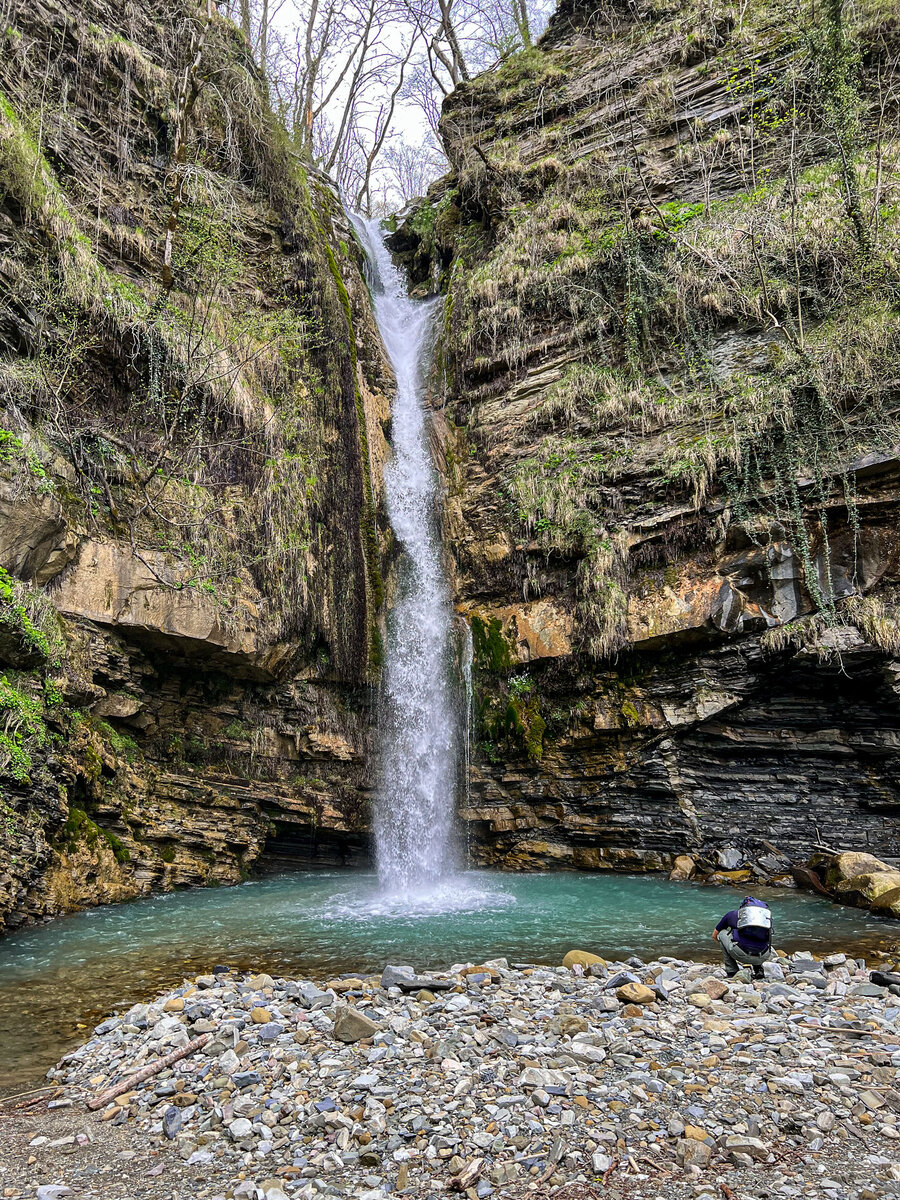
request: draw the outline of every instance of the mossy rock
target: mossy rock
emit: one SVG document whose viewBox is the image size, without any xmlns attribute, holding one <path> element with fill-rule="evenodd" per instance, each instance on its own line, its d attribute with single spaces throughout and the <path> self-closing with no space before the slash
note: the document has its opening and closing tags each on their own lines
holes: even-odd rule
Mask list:
<svg viewBox="0 0 900 1200">
<path fill-rule="evenodd" d="M 825 882 L 828 887 L 836 890 L 840 884 L 867 873 L 880 873 L 891 869 L 887 864 L 869 854 L 862 852 L 844 852 L 834 856 L 827 865 L 825 876 Z"/>
<path fill-rule="evenodd" d="M 845 880 L 836 885 L 835 892 L 840 896 L 859 896 L 873 904 L 882 896 L 894 890 L 900 889 L 900 871 L 895 870 L 885 867 L 885 870 L 865 872 Z"/>
</svg>

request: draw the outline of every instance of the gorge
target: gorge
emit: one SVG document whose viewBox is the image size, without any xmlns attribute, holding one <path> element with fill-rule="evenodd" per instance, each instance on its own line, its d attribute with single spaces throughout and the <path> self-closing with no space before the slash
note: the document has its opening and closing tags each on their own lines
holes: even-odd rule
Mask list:
<svg viewBox="0 0 900 1200">
<path fill-rule="evenodd" d="M 418 297 L 407 309 L 374 226 L 365 226 L 394 311 L 396 343 L 385 322 L 385 291 L 367 289 L 361 241 L 327 178 L 292 152 L 240 30 L 218 14 L 203 29 L 202 60 L 217 84 L 184 99 L 193 5 L 121 7 L 98 0 L 13 0 L 0 65 L 0 566 L 0 773 L 0 930 L 73 909 L 193 886 L 237 883 L 259 868 L 367 866 L 373 829 L 396 848 L 393 879 L 440 862 L 455 788 L 472 862 L 501 869 L 667 870 L 683 852 L 727 871 L 751 863 L 775 876 L 822 845 L 898 858 L 898 496 L 898 20 L 888 5 L 793 7 L 777 4 L 562 2 L 541 42 L 460 86 L 446 99 L 440 127 L 451 168 L 388 238 Z M 473 726 L 467 789 L 447 778 L 460 736 L 448 663 L 453 620 L 472 630 Z M 426 391 L 434 462 L 406 493 L 392 492 L 392 471 L 426 437 L 415 396 L 416 345 L 432 310 L 437 340 Z M 423 681 L 419 657 L 392 659 L 390 625 L 407 604 L 418 605 L 434 676 Z M 406 845 L 373 817 L 379 786 L 418 797 Z M 394 756 L 378 756 L 378 689 L 391 699 Z M 404 593 L 402 544 L 413 538 L 426 587 Z M 435 488 L 448 584 L 429 517 Z M 173 146 L 189 145 L 191 170 L 173 173 Z M 404 738 L 428 726 L 424 753 Z"/>
</svg>

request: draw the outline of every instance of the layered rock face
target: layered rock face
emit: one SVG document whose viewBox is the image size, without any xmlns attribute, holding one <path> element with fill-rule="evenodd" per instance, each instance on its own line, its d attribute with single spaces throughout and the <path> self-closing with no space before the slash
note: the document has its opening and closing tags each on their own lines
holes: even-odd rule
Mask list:
<svg viewBox="0 0 900 1200">
<path fill-rule="evenodd" d="M 22 1 L 6 16 L 0 83 L 0 389 L 4 408 L 0 448 L 0 928 L 62 909 L 188 884 L 236 882 L 265 851 L 294 863 L 354 861 L 364 853 L 372 697 L 380 650 L 381 476 L 391 379 L 372 318 L 354 239 L 328 183 L 303 172 L 272 116 L 263 83 L 235 26 L 193 3 L 132 6 Z"/>
<path fill-rule="evenodd" d="M 661 867 L 677 852 L 735 845 L 805 856 L 816 843 L 898 855 L 898 615 L 899 397 L 897 143 L 882 122 L 896 123 L 897 21 L 877 6 L 700 5 L 685 0 L 673 6 L 563 3 L 540 47 L 461 87 L 445 104 L 441 128 L 453 170 L 393 236 L 418 288 L 447 292 L 437 419 L 448 494 L 447 529 L 459 609 L 472 623 L 476 688 L 472 780 L 465 814 L 484 861 L 508 866 Z"/>
</svg>

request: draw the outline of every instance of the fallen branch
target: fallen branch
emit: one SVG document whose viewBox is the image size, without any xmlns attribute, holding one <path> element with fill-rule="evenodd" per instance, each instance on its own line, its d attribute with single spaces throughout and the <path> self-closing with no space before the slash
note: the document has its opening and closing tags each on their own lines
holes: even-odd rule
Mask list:
<svg viewBox="0 0 900 1200">
<path fill-rule="evenodd" d="M 830 1026 L 822 1026 L 804 1022 L 798 1022 L 796 1027 L 807 1029 L 814 1030 L 820 1033 L 829 1035 L 834 1034 L 841 1034 L 854 1037 L 871 1036 L 872 1030 Z"/>
<path fill-rule="evenodd" d="M 46 1098 L 46 1093 L 50 1093 L 58 1090 L 58 1085 L 51 1085 L 3 1097 L 0 1097 L 0 1105 L 8 1104 L 14 1101 L 21 1101 L 23 1102 L 15 1105 L 16 1108 L 24 1108 L 39 1103 L 42 1099 Z M 30 1099 L 24 1100 L 27 1097 L 33 1097 Z"/>
<path fill-rule="evenodd" d="M 616 1169 L 619 1165 L 620 1161 L 618 1157 L 616 1157 L 604 1173 L 602 1179 L 603 1186 L 605 1187 L 610 1176 Z"/>
<path fill-rule="evenodd" d="M 88 1102 L 86 1106 L 89 1110 L 96 1110 L 103 1107 L 118 1096 L 159 1073 L 176 1062 L 188 1056 L 204 1046 L 211 1040 L 211 1034 L 205 1033 L 153 1063 L 145 1067 Z"/>
</svg>

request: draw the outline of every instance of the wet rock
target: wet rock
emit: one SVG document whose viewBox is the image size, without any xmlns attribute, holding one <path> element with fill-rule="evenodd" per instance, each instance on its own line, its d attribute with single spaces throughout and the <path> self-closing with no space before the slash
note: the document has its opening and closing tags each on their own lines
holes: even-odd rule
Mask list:
<svg viewBox="0 0 900 1200">
<path fill-rule="evenodd" d="M 696 865 L 693 859 L 686 855 L 679 855 L 675 859 L 669 875 L 670 879 L 676 881 L 686 881 L 692 878 L 696 871 Z"/>
</svg>

